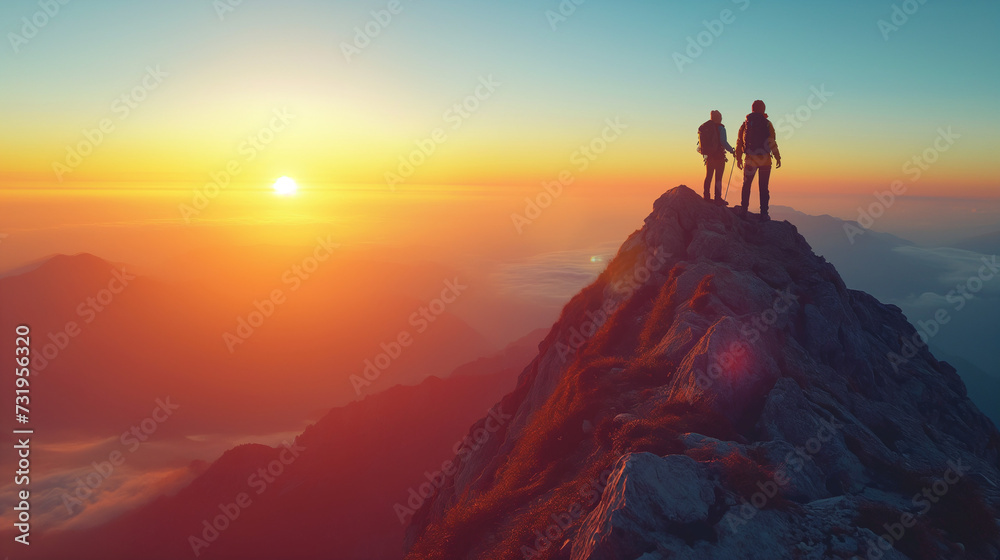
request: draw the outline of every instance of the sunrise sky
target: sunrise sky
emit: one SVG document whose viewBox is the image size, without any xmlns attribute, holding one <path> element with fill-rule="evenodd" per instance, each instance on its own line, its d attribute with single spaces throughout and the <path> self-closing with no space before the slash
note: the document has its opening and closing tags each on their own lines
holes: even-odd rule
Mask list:
<svg viewBox="0 0 1000 560">
<path fill-rule="evenodd" d="M 471 287 L 430 335 L 374 391 L 446 372 L 555 322 L 565 302 L 599 274 L 663 193 L 683 183 L 699 191 L 706 170 L 696 149 L 697 129 L 715 108 L 723 113 L 731 144 L 754 99 L 765 100 L 784 161 L 771 177 L 771 205 L 814 240 L 840 236 L 833 220 L 793 214 L 789 209 L 853 220 L 896 180 L 905 186 L 871 228 L 905 238 L 911 269 L 886 266 L 881 253 L 842 253 L 891 277 L 884 285 L 901 284 L 909 270 L 942 270 L 912 294 L 902 289 L 883 298 L 918 318 L 932 316 L 954 278 L 966 278 L 983 256 L 940 247 L 1000 229 L 1000 172 L 995 151 L 1000 144 L 999 2 L 924 0 L 708 0 L 1 0 L 0 5 L 0 282 L 25 288 L 5 294 L 23 310 L 2 319 L 37 323 L 38 338 L 79 309 L 61 301 L 90 295 L 113 264 L 142 279 L 67 352 L 48 386 L 74 396 L 68 378 L 112 404 L 71 399 L 81 416 L 107 422 L 79 428 L 95 441 L 50 464 L 46 485 L 61 488 L 114 444 L 119 421 L 86 410 L 145 411 L 150 399 L 91 387 L 172 388 L 191 397 L 191 418 L 170 426 L 183 441 L 131 464 L 133 484 L 118 487 L 130 505 L 177 483 L 192 459 L 214 460 L 222 448 L 248 441 L 277 441 L 322 410 L 361 397 L 348 380 L 400 332 L 415 309 L 439 296 L 442 282 L 459 278 Z M 284 271 L 310 257 L 319 239 L 336 243 L 339 253 L 236 355 L 222 338 L 283 282 Z M 989 366 L 994 307 L 983 305 L 954 323 L 955 353 Z M 528 206 L 562 177 L 562 192 L 534 214 Z M 728 164 L 728 204 L 738 202 L 740 177 Z M 259 411 L 271 407 L 284 422 L 271 433 Z M 70 412 L 55 408 L 49 421 L 76 429 Z M 278 369 L 296 380 L 271 395 Z M 58 445 L 84 442 L 68 431 Z M 54 493 L 47 510 L 63 516 Z M 750 210 L 759 209 L 756 184 Z M 55 262 L 78 268 L 42 268 Z"/>
<path fill-rule="evenodd" d="M 34 1 L 4 2 L 0 8 L 7 43 L 0 52 L 4 86 L 0 91 L 0 112 L 5 123 L 0 170 L 3 188 L 89 187 L 170 188 L 204 181 L 235 159 L 243 165 L 235 182 L 253 188 L 287 174 L 316 189 L 355 183 L 385 190 L 387 172 L 398 171 L 398 160 L 439 127 L 448 137 L 406 181 L 410 184 L 533 185 L 570 168 L 582 184 L 631 185 L 697 183 L 703 166 L 694 150 L 696 129 L 712 109 L 722 110 L 733 138 L 753 99 L 765 99 L 785 160 L 781 182 L 788 191 L 863 194 L 904 175 L 902 164 L 932 146 L 941 127 L 961 137 L 920 179 L 920 196 L 995 197 L 998 175 L 991 155 L 1000 138 L 997 103 L 1000 5 L 995 2 L 925 2 L 897 29 L 880 29 L 879 19 L 892 23 L 893 3 L 856 0 L 832 3 L 743 0 L 703 2 L 585 1 L 562 20 L 559 2 L 401 1 L 387 26 L 348 58 L 343 50 L 388 2 L 246 1 L 236 6 L 204 0 L 158 3 L 99 0 L 65 4 L 31 39 L 22 19 L 42 10 Z M 616 117 L 629 128 L 583 172 L 569 158 Z M 66 153 L 108 118 L 114 129 L 58 182 L 53 163 L 75 163 Z M 245 140 L 272 124 L 275 110 L 294 116 L 251 161 Z M 446 112 L 492 76 L 495 88 L 479 88 L 478 109 L 460 120 Z M 720 30 L 698 54 L 687 41 L 707 29 Z M 145 82 L 148 90 L 132 108 L 117 99 Z M 780 119 L 797 111 L 809 118 L 796 129 Z M 814 87 L 833 93 L 807 110 Z M 695 56 L 679 70 L 676 54 Z M 713 24 L 727 10 L 727 23 Z"/>
</svg>

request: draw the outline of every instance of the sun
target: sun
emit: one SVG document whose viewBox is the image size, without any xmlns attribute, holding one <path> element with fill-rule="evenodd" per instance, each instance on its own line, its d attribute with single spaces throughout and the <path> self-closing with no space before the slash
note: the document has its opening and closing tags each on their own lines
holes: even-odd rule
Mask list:
<svg viewBox="0 0 1000 560">
<path fill-rule="evenodd" d="M 297 194 L 298 186 L 294 179 L 284 176 L 276 180 L 273 186 L 275 194 L 279 196 L 291 196 Z"/>
</svg>

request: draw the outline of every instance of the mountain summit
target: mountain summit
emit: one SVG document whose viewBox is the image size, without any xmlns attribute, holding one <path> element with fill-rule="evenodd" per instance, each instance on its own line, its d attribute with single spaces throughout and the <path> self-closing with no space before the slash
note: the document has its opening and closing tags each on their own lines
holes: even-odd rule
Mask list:
<svg viewBox="0 0 1000 560">
<path fill-rule="evenodd" d="M 486 416 L 469 430 L 480 447 L 456 459 L 458 470 L 416 514 L 408 533 L 409 560 L 550 558 L 585 560 L 876 558 L 897 559 L 996 558 L 1000 545 L 995 511 L 1000 504 L 997 428 L 972 404 L 954 367 L 933 357 L 899 309 L 846 286 L 833 266 L 815 254 L 790 222 L 757 222 L 707 202 L 682 185 L 660 196 L 642 228 L 631 235 L 599 278 L 570 301 L 501 407 L 514 418 L 497 428 Z"/>
</svg>

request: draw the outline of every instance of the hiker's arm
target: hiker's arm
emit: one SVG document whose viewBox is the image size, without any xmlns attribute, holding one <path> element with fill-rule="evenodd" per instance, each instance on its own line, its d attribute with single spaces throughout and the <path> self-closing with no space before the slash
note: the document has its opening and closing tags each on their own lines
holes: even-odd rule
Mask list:
<svg viewBox="0 0 1000 560">
<path fill-rule="evenodd" d="M 781 167 L 781 157 L 779 149 L 776 141 L 776 137 L 775 130 L 772 124 L 768 120 L 769 132 L 769 138 L 770 150 L 774 157 L 777 163 L 777 167 Z"/>
<path fill-rule="evenodd" d="M 720 142 L 725 150 L 732 154 L 734 153 L 734 149 L 728 142 L 726 128 L 721 125 L 719 126 Z"/>
<path fill-rule="evenodd" d="M 738 134 L 737 143 L 734 154 L 737 161 L 740 161 L 744 152 L 745 146 L 745 141 L 746 123 L 743 123 L 740 128 Z"/>
</svg>

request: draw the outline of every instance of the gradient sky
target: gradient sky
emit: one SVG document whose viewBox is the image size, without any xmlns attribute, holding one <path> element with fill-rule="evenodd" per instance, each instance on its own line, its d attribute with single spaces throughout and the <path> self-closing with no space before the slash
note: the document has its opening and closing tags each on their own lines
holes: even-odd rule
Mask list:
<svg viewBox="0 0 1000 560">
<path fill-rule="evenodd" d="M 0 253 L 0 275 L 56 253 L 89 252 L 156 279 L 247 298 L 242 310 L 320 238 L 333 239 L 360 262 L 441 264 L 474 286 L 453 313 L 499 346 L 555 319 L 562 302 L 597 273 L 648 212 L 657 195 L 679 184 L 700 185 L 705 169 L 695 149 L 697 128 L 714 108 L 723 112 L 732 142 L 754 99 L 764 99 L 777 130 L 785 165 L 772 176 L 772 204 L 854 219 L 854 209 L 895 180 L 907 180 L 908 196 L 874 226 L 931 243 L 997 230 L 1000 211 L 999 129 L 1000 1 L 845 0 L 837 2 L 741 0 L 0 0 Z M 510 216 L 525 209 L 522 200 L 566 170 L 574 177 L 573 189 L 521 232 Z M 107 494 L 133 501 L 182 480 L 173 461 L 139 475 L 139 462 L 127 466 L 133 479 Z M 397 192 L 387 188 L 385 175 L 439 128 L 448 136 Z M 189 223 L 180 211 L 205 184 L 233 163 L 241 168 L 230 188 Z M 60 182 L 52 167 L 104 120 L 114 127 Z M 960 136 L 917 181 L 910 181 L 903 164 L 933 146 L 941 128 Z M 585 171 L 572 154 L 602 133 L 611 119 L 628 127 Z M 342 49 L 380 12 L 397 1 L 402 10 L 348 61 Z M 354 289 L 331 269 L 331 281 L 314 285 L 348 301 L 375 302 L 385 286 Z M 500 84 L 457 129 L 446 112 L 478 90 L 485 79 Z M 406 321 L 340 304 L 321 321 L 381 322 L 393 329 Z M 214 455 L 228 441 L 218 437 L 176 451 L 169 441 L 149 459 Z M 275 121 L 277 112 L 291 119 L 253 159 L 241 147 Z M 892 18 L 894 4 L 920 7 L 886 39 L 877 22 Z M 273 197 L 268 188 L 280 176 L 293 176 L 304 188 L 298 197 Z M 150 67 L 164 75 L 127 113 L 120 97 L 149 82 Z M 90 453 L 107 453 L 88 446 L 64 463 L 89 469 Z M 925 294 L 907 309 L 936 311 L 941 299 Z M 300 310 L 312 329 L 312 300 L 300 300 L 281 311 Z M 66 486 L 73 471 L 46 473 L 48 486 Z M 366 356 L 377 353 L 381 340 L 356 341 Z M 410 289 L 415 278 L 389 273 L 386 280 Z M 948 269 L 948 281 L 969 274 L 965 262 Z M 809 110 L 810 95 L 821 89 L 833 95 Z M 799 128 L 789 128 L 786 114 L 809 113 Z M 708 45 L 686 52 L 699 33 Z M 919 249 L 926 260 L 948 254 Z M 679 70 L 677 56 L 693 58 Z M 45 23 L 26 30 L 25 19 Z M 729 23 L 715 23 L 729 9 Z"/>
<path fill-rule="evenodd" d="M 445 128 L 449 138 L 407 182 L 429 184 L 535 184 L 571 168 L 583 184 L 697 184 L 704 169 L 695 149 L 696 128 L 714 108 L 723 112 L 733 138 L 753 99 L 765 99 L 773 122 L 807 103 L 813 86 L 834 94 L 792 135 L 778 133 L 785 163 L 781 180 L 793 191 L 866 193 L 903 177 L 904 162 L 932 145 L 939 129 L 949 127 L 962 136 L 921 179 L 918 195 L 994 197 L 1000 173 L 992 163 L 1000 137 L 998 2 L 927 2 L 886 40 L 876 22 L 892 15 L 893 1 L 823 2 L 744 0 L 668 2 L 587 0 L 553 30 L 545 12 L 559 10 L 559 1 L 401 0 L 402 11 L 349 64 L 341 50 L 387 1 L 247 0 L 220 18 L 211 0 L 152 2 L 101 0 L 69 3 L 15 53 L 10 39 L 39 8 L 35 1 L 13 0 L 0 4 L 0 20 L 7 39 L 0 51 L 0 116 L 5 124 L 0 179 L 4 188 L 53 186 L 52 165 L 104 117 L 113 120 L 116 129 L 66 178 L 64 185 L 197 183 L 237 158 L 242 140 L 267 125 L 274 110 L 285 108 L 296 118 L 237 178 L 250 186 L 286 174 L 313 185 L 368 183 L 384 189 L 384 174 L 437 127 Z M 630 127 L 587 171 L 576 170 L 569 157 L 616 116 Z M 480 78 L 492 75 L 501 85 L 457 131 L 443 117 L 449 107 L 474 92 Z M 727 8 L 736 18 L 680 72 L 673 56 Z M 158 67 L 169 75 L 125 119 L 111 109 L 115 99 L 141 83 L 147 67 Z"/>
</svg>

